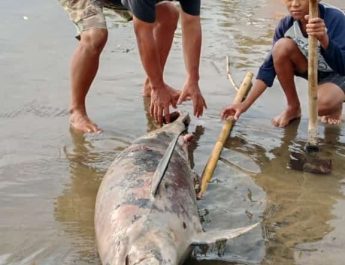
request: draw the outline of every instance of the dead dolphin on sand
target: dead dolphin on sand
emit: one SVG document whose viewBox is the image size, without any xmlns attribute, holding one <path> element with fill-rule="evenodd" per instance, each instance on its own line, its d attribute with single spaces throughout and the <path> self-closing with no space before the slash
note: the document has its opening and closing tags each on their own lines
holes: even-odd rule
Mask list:
<svg viewBox="0 0 345 265">
<path fill-rule="evenodd" d="M 96 240 L 99 254 L 103 265 L 177 265 L 182 263 L 195 247 L 202 250 L 206 250 L 223 244 L 227 240 L 238 236 L 250 230 L 256 225 L 230 230 L 204 232 L 199 218 L 194 185 L 194 176 L 188 160 L 187 146 L 184 137 L 177 137 L 185 132 L 190 122 L 188 114 L 181 113 L 175 121 L 136 140 L 118 155 L 108 170 L 101 184 L 96 198 L 95 219 Z"/>
</svg>

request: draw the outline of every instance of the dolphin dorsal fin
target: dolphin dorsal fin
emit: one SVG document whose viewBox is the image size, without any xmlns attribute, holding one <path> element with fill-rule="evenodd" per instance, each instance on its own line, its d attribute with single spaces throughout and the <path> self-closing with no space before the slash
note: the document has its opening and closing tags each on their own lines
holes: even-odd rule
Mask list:
<svg viewBox="0 0 345 265">
<path fill-rule="evenodd" d="M 221 256 L 224 254 L 226 242 L 231 239 L 238 237 L 246 233 L 256 227 L 259 224 L 257 223 L 249 226 L 232 229 L 222 230 L 213 230 L 197 234 L 192 243 L 193 251 L 193 256 L 206 256 L 209 254 L 216 254 L 217 256 Z"/>
<path fill-rule="evenodd" d="M 182 130 L 176 135 L 170 143 L 167 149 L 159 163 L 155 172 L 152 178 L 152 180 L 151 193 L 154 198 L 156 195 L 160 184 L 165 174 L 165 172 L 169 163 L 175 147 L 179 137 L 184 131 L 185 130 Z"/>
</svg>

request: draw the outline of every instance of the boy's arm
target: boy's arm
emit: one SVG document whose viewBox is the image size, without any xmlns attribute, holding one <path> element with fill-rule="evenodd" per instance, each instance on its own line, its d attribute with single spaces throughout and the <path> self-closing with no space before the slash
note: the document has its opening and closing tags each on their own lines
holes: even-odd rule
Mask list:
<svg viewBox="0 0 345 265">
<path fill-rule="evenodd" d="M 274 80 L 276 75 L 273 62 L 272 51 L 270 51 L 264 62 L 259 69 L 256 79 L 251 90 L 246 98 L 243 102 L 236 104 L 231 104 L 224 109 L 221 114 L 222 119 L 227 119 L 232 116 L 235 120 L 239 119 L 240 115 L 248 109 L 261 95 L 265 91 L 268 86 L 272 86 Z M 289 22 L 291 25 L 291 19 L 288 17 L 284 17 L 280 22 L 277 27 L 276 26 L 272 47 L 281 38 L 283 38 L 287 28 L 289 27 Z"/>
<path fill-rule="evenodd" d="M 336 10 L 336 11 L 332 13 L 334 17 L 328 22 L 325 17 L 325 20 L 328 31 L 329 42 L 328 47 L 325 48 L 321 47 L 321 53 L 331 68 L 336 72 L 341 75 L 345 75 L 345 15 L 340 11 Z"/>
<path fill-rule="evenodd" d="M 235 104 L 231 104 L 225 108 L 223 110 L 221 114 L 222 119 L 229 119 L 231 116 L 234 120 L 238 120 L 241 114 L 248 110 L 252 104 L 256 101 L 265 90 L 267 86 L 262 80 L 258 79 L 257 78 L 254 82 L 253 87 L 244 101 L 240 103 Z"/>
<path fill-rule="evenodd" d="M 266 90 L 267 86 L 262 80 L 258 79 L 257 78 L 254 82 L 253 87 L 250 92 L 246 98 L 243 102 L 244 107 L 244 111 L 245 111 L 260 97 L 262 93 Z"/>
</svg>

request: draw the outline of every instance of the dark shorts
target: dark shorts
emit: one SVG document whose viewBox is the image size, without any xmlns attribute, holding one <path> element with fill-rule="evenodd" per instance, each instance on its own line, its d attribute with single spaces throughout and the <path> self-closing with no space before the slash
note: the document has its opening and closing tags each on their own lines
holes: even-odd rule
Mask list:
<svg viewBox="0 0 345 265">
<path fill-rule="evenodd" d="M 327 83 L 331 83 L 336 85 L 342 89 L 345 94 L 345 76 L 337 74 L 338 73 L 332 72 L 323 72 L 319 71 L 318 74 L 318 84 L 321 85 Z M 307 73 L 299 74 L 301 73 L 296 73 L 296 75 L 301 77 L 307 80 L 308 79 L 308 75 Z"/>
<path fill-rule="evenodd" d="M 155 6 L 158 2 L 162 2 L 162 0 L 161 1 L 155 0 L 121 0 L 123 5 L 130 10 L 135 17 L 145 22 L 152 23 L 155 21 Z M 202 0 L 178 0 L 183 11 L 188 14 L 190 15 L 199 16 L 200 14 L 200 1 Z"/>
</svg>

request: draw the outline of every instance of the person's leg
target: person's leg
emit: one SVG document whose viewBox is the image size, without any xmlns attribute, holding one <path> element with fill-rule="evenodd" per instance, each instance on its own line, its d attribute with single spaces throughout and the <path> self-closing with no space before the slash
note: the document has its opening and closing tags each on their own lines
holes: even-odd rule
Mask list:
<svg viewBox="0 0 345 265">
<path fill-rule="evenodd" d="M 68 14 L 72 22 L 74 22 L 78 30 L 78 34 L 77 38 L 80 40 L 72 57 L 70 73 L 71 87 L 70 120 L 71 127 L 82 132 L 97 132 L 101 130 L 88 118 L 85 104 L 86 96 L 93 80 L 98 70 L 99 58 L 103 48 L 107 40 L 107 29 L 103 11 L 103 7 L 101 1 L 85 0 L 80 0 L 76 1 L 72 0 L 59 0 L 61 4 Z"/>
<path fill-rule="evenodd" d="M 341 120 L 342 110 L 342 106 L 345 99 L 345 94 L 343 90 L 337 85 L 333 83 L 324 83 L 318 86 L 318 114 L 322 122 L 327 123 L 332 125 L 336 125 L 340 124 Z"/>
<path fill-rule="evenodd" d="M 301 113 L 300 104 L 298 96 L 296 89 L 294 78 L 296 72 L 303 73 L 307 71 L 307 60 L 297 47 L 296 43 L 292 40 L 288 38 L 284 38 L 277 41 L 273 49 L 273 54 L 274 67 L 277 74 L 278 79 L 285 94 L 287 102 L 287 106 L 286 109 L 272 120 L 273 125 L 277 127 L 284 127 L 290 123 L 293 120 L 300 117 Z"/>
<path fill-rule="evenodd" d="M 94 28 L 82 32 L 80 36 L 80 41 L 72 57 L 71 66 L 71 88 L 70 119 L 70 123 L 72 127 L 83 132 L 97 132 L 101 130 L 89 119 L 87 114 L 85 100 L 91 84 L 95 77 L 98 69 L 100 55 L 107 40 L 107 30 Z"/>
<path fill-rule="evenodd" d="M 154 27 L 154 36 L 157 46 L 159 50 L 160 61 L 163 71 L 171 48 L 174 36 L 175 30 L 176 30 L 179 17 L 179 10 L 173 3 L 169 2 L 163 2 L 156 5 L 156 19 Z M 143 93 L 144 96 L 150 96 L 151 90 L 148 78 L 147 77 L 144 84 Z"/>
</svg>

